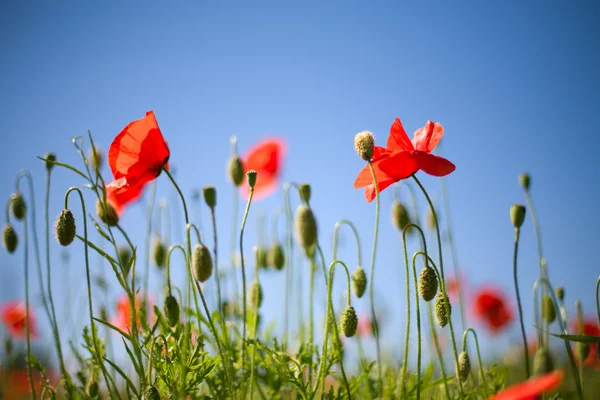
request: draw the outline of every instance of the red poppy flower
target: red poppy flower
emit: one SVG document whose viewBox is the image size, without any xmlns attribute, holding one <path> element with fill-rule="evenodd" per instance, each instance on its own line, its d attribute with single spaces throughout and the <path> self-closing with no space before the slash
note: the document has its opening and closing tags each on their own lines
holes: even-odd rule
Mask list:
<svg viewBox="0 0 600 400">
<path fill-rule="evenodd" d="M 118 215 L 121 216 L 125 206 L 131 203 L 136 201 L 140 197 L 144 184 L 139 184 L 119 189 L 120 188 L 115 187 L 115 182 L 113 182 L 106 187 L 107 202 L 112 205 Z"/>
<path fill-rule="evenodd" d="M 514 385 L 493 396 L 489 400 L 533 400 L 538 396 L 548 391 L 558 388 L 562 382 L 563 376 L 563 371 L 557 370 L 547 374 L 527 380 L 527 381 Z"/>
<path fill-rule="evenodd" d="M 588 335 L 593 336 L 600 336 L 600 329 L 597 322 L 595 318 L 584 318 L 583 325 L 583 332 L 580 332 L 579 327 L 576 319 L 570 322 L 571 331 L 580 334 Z M 597 348 L 598 345 L 594 343 L 595 344 L 590 344 L 590 349 L 589 354 L 584 361 L 584 365 L 594 365 L 598 366 L 600 364 L 600 360 L 598 359 Z M 577 357 L 577 353 L 578 352 L 574 351 L 574 356 Z"/>
<path fill-rule="evenodd" d="M 29 381 L 29 375 L 27 369 L 23 368 L 24 369 L 18 369 L 0 370 L 0 386 L 3 390 L 2 394 L 7 396 L 6 399 L 22 399 L 29 398 L 31 397 L 26 395 L 31 393 L 31 387 Z M 34 369 L 32 369 L 32 375 L 35 389 L 38 394 L 42 388 L 42 378 L 40 372 Z M 54 370 L 46 370 L 45 374 L 51 385 L 56 385 L 60 378 L 59 374 Z"/>
<path fill-rule="evenodd" d="M 118 328 L 128 333 L 131 329 L 131 323 L 132 313 L 130 305 L 128 296 L 124 294 L 117 300 L 116 309 L 116 314 L 111 323 Z M 141 329 L 140 322 L 140 309 L 143 302 L 145 300 L 143 294 L 138 293 L 135 298 L 134 304 L 136 311 L 136 325 Z M 153 302 L 150 298 L 149 301 L 152 305 Z M 153 307 L 151 305 L 150 309 Z"/>
<path fill-rule="evenodd" d="M 3 304 L 1 308 L 1 312 L 2 322 L 4 323 L 9 334 L 15 338 L 20 339 L 24 339 L 26 336 L 26 308 L 24 302 L 16 301 L 10 301 Z M 31 307 L 29 310 L 29 323 L 30 337 L 33 339 L 37 338 L 37 324 Z"/>
<path fill-rule="evenodd" d="M 164 167 L 168 169 L 168 164 L 170 153 L 168 146 L 161 133 L 153 111 L 148 111 L 144 118 L 129 123 L 115 138 L 110 146 L 108 154 L 109 165 L 116 181 L 111 184 L 117 194 L 132 186 L 141 185 L 152 180 L 158 176 Z"/>
<path fill-rule="evenodd" d="M 259 142 L 244 154 L 241 158 L 245 171 L 254 170 L 257 172 L 257 180 L 254 189 L 253 200 L 259 200 L 268 196 L 276 190 L 281 172 L 283 159 L 286 151 L 286 144 L 282 139 L 274 138 L 268 138 Z M 242 194 L 247 198 L 249 194 L 249 188 L 247 183 L 240 185 Z"/>
<path fill-rule="evenodd" d="M 498 288 L 488 287 L 477 292 L 475 296 L 474 307 L 474 316 L 486 325 L 492 333 L 496 334 L 497 333 L 509 325 L 512 321 L 514 316 L 505 299 L 504 295 Z"/>
<path fill-rule="evenodd" d="M 380 192 L 394 183 L 409 177 L 421 169 L 428 174 L 436 176 L 444 176 L 454 171 L 455 167 L 451 162 L 441 157 L 430 154 L 443 136 L 443 128 L 441 124 L 428 121 L 424 127 L 415 131 L 412 142 L 408 137 L 399 118 L 396 118 L 390 129 L 390 134 L 385 148 L 375 145 L 372 162 Z M 370 168 L 367 164 L 360 172 L 354 183 L 355 188 L 365 187 L 365 197 L 369 203 L 375 198 L 375 189 L 371 175 Z"/>
</svg>

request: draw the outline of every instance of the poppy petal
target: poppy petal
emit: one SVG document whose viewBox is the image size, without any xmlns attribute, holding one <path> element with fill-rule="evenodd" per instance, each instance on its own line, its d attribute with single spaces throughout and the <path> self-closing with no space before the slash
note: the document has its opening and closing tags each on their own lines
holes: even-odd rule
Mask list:
<svg viewBox="0 0 600 400">
<path fill-rule="evenodd" d="M 390 129 L 390 134 L 386 146 L 387 150 L 395 152 L 402 151 L 410 151 L 414 150 L 413 145 L 405 131 L 401 122 L 399 118 L 396 118 Z"/>
<path fill-rule="evenodd" d="M 557 370 L 539 377 L 530 379 L 522 383 L 511 386 L 487 400 L 523 400 L 531 398 L 556 388 L 561 384 L 563 377 L 563 371 Z"/>
<path fill-rule="evenodd" d="M 380 164 L 385 160 L 393 154 L 386 151 L 381 151 L 383 148 L 376 146 L 375 149 L 379 154 L 378 158 L 371 162 L 377 178 L 378 182 L 393 179 L 389 176 L 380 169 Z M 367 163 L 359 173 L 354 183 L 354 188 L 356 189 L 364 187 L 368 185 L 372 185 L 373 183 L 372 175 L 370 166 Z"/>
<path fill-rule="evenodd" d="M 423 151 L 429 153 L 434 149 L 441 139 L 444 133 L 444 130 L 441 124 L 436 122 L 428 121 L 425 126 L 415 131 L 412 143 L 415 149 L 419 151 Z"/>
<path fill-rule="evenodd" d="M 412 154 L 417 164 L 419 169 L 423 170 L 427 174 L 439 177 L 445 176 L 451 173 L 455 170 L 455 165 L 448 160 L 444 158 L 421 151 L 416 151 Z"/>
<path fill-rule="evenodd" d="M 276 190 L 278 185 L 278 180 L 281 174 L 282 165 L 286 150 L 286 142 L 279 138 L 268 138 L 261 141 L 255 145 L 249 150 L 241 158 L 245 171 L 254 170 L 257 172 L 257 180 L 254 189 L 253 200 L 259 200 L 268 196 Z M 245 180 L 240 189 L 241 194 L 247 199 L 250 189 Z"/>
<path fill-rule="evenodd" d="M 365 196 L 367 202 L 371 202 L 375 199 L 376 195 L 375 185 L 373 184 L 369 184 L 371 185 L 366 186 L 364 190 Z M 396 182 L 392 179 L 387 179 L 380 181 L 378 179 L 378 188 L 380 193 L 380 195 L 383 190 L 392 185 L 392 184 Z"/>
<path fill-rule="evenodd" d="M 395 153 L 389 157 L 382 161 L 379 168 L 388 176 L 396 182 L 407 178 L 414 174 L 418 169 L 418 165 L 413 156 L 413 153 L 406 151 L 400 151 L 402 152 Z"/>
<path fill-rule="evenodd" d="M 125 206 L 137 200 L 140 196 L 143 188 L 143 184 L 131 185 L 133 186 L 123 185 L 123 178 L 120 179 L 106 186 L 107 200 L 113 207 L 118 215 L 121 216 Z"/>
</svg>

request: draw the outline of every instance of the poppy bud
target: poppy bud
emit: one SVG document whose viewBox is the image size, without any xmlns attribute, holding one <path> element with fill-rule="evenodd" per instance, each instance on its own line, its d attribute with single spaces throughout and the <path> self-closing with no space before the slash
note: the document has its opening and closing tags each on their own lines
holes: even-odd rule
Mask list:
<svg viewBox="0 0 600 400">
<path fill-rule="evenodd" d="M 118 259 L 121 266 L 121 267 L 125 269 L 125 275 L 129 274 L 128 273 L 129 264 L 131 259 L 132 255 L 130 248 L 127 246 L 120 246 L 118 249 Z"/>
<path fill-rule="evenodd" d="M 355 135 L 354 142 L 354 146 L 357 153 L 362 159 L 366 161 L 370 161 L 373 156 L 374 146 L 374 137 L 372 132 L 364 130 Z"/>
<path fill-rule="evenodd" d="M 564 287 L 560 286 L 556 288 L 556 295 L 559 301 L 563 301 L 564 300 L 565 292 Z"/>
<path fill-rule="evenodd" d="M 285 256 L 283 248 L 279 243 L 275 242 L 271 247 L 268 254 L 268 264 L 272 266 L 278 270 L 282 270 L 284 266 L 285 262 Z"/>
<path fill-rule="evenodd" d="M 49 171 L 53 168 L 54 164 L 54 161 L 56 161 L 56 155 L 53 153 L 46 153 L 46 155 L 44 157 L 46 161 L 45 162 L 46 169 Z"/>
<path fill-rule="evenodd" d="M 311 209 L 304 204 L 298 206 L 295 218 L 295 228 L 296 238 L 302 247 L 306 250 L 313 246 L 316 242 L 317 238 L 317 226 L 315 218 Z"/>
<path fill-rule="evenodd" d="M 246 173 L 248 181 L 248 186 L 249 184 L 250 188 L 254 188 L 257 178 L 257 173 L 255 170 L 251 170 Z"/>
<path fill-rule="evenodd" d="M 263 297 L 262 289 L 258 280 L 254 280 L 251 285 L 249 293 L 249 302 L 252 308 L 259 309 L 262 303 Z"/>
<path fill-rule="evenodd" d="M 57 241 L 63 246 L 67 246 L 71 244 L 75 238 L 76 232 L 76 226 L 74 217 L 71 211 L 67 209 L 63 209 L 59 215 L 55 225 L 55 233 Z"/>
<path fill-rule="evenodd" d="M 533 367 L 533 372 L 534 376 L 539 376 L 544 375 L 554 370 L 554 365 L 553 360 L 549 351 L 543 346 L 540 346 L 536 351 L 534 356 Z"/>
<path fill-rule="evenodd" d="M 442 292 L 437 294 L 434 307 L 435 309 L 435 313 L 436 319 L 439 325 L 443 327 L 447 325 L 451 316 L 451 304 L 447 296 L 444 296 Z M 445 302 L 447 301 L 449 312 L 449 315 L 446 311 Z M 444 302 L 444 297 L 446 298 Z"/>
<path fill-rule="evenodd" d="M 165 245 L 161 239 L 157 239 L 155 242 L 153 252 L 153 257 L 155 264 L 157 267 L 161 267 L 165 266 L 166 263 L 167 249 Z"/>
<path fill-rule="evenodd" d="M 435 230 L 436 226 L 436 217 L 430 208 L 427 213 L 426 218 L 427 228 L 432 231 Z"/>
<path fill-rule="evenodd" d="M 160 400 L 160 394 L 157 388 L 156 387 L 151 385 L 146 388 L 142 397 L 142 400 Z"/>
<path fill-rule="evenodd" d="M 307 203 L 310 201 L 311 195 L 311 186 L 306 183 L 302 183 L 304 184 L 299 185 L 298 189 L 300 198 L 303 202 Z"/>
<path fill-rule="evenodd" d="M 17 246 L 18 242 L 18 238 L 16 233 L 12 225 L 8 223 L 4 226 L 3 233 L 3 244 L 6 249 L 9 253 L 13 253 Z"/>
<path fill-rule="evenodd" d="M 203 189 L 203 196 L 205 201 L 208 206 L 212 209 L 216 206 L 217 199 L 216 190 L 214 186 L 205 186 Z"/>
<path fill-rule="evenodd" d="M 394 199 L 392 206 L 392 221 L 394 225 L 398 230 L 402 231 L 407 225 L 411 223 L 406 207 L 400 202 Z"/>
<path fill-rule="evenodd" d="M 458 364 L 456 374 L 459 380 L 464 383 L 467 379 L 470 373 L 471 369 L 470 359 L 467 353 L 464 351 L 459 354 L 458 360 Z"/>
<path fill-rule="evenodd" d="M 100 219 L 103 222 L 109 226 L 113 226 L 117 225 L 119 221 L 119 217 L 114 208 L 111 204 L 105 203 L 99 199 L 96 204 L 96 211 L 97 215 Z"/>
<path fill-rule="evenodd" d="M 88 159 L 91 160 L 92 165 L 96 171 L 101 169 L 103 165 L 104 159 L 102 152 L 99 148 L 95 147 L 95 152 L 93 148 L 91 148 L 89 154 Z"/>
<path fill-rule="evenodd" d="M 98 383 L 90 374 L 90 376 L 86 385 L 85 392 L 86 390 L 86 395 L 90 398 L 94 398 L 98 396 Z"/>
<path fill-rule="evenodd" d="M 555 304 L 551 297 L 545 294 L 542 299 L 542 318 L 549 324 L 553 322 L 556 318 L 556 314 L 557 312 Z"/>
<path fill-rule="evenodd" d="M 418 285 L 418 289 L 422 299 L 428 302 L 434 298 L 437 293 L 438 287 L 438 281 L 436 273 L 434 269 L 426 265 L 422 270 L 419 277 Z"/>
<path fill-rule="evenodd" d="M 367 286 L 367 279 L 366 274 L 364 270 L 361 266 L 357 266 L 355 270 L 352 275 L 352 286 L 355 294 L 357 298 L 361 298 L 364 294 Z"/>
<path fill-rule="evenodd" d="M 18 220 L 22 220 L 25 216 L 26 210 L 26 205 L 24 200 L 20 192 L 16 192 L 11 195 L 10 201 L 10 205 L 12 213 Z"/>
<path fill-rule="evenodd" d="M 269 266 L 268 257 L 268 253 L 266 249 L 262 246 L 261 246 L 257 248 L 258 256 L 258 266 L 261 268 L 266 268 Z"/>
<path fill-rule="evenodd" d="M 520 228 L 523 224 L 526 212 L 526 210 L 525 206 L 518 204 L 514 204 L 510 209 L 510 215 L 511 221 L 512 223 L 515 228 Z"/>
<path fill-rule="evenodd" d="M 347 337 L 352 337 L 356 333 L 358 322 L 357 316 L 355 311 L 352 306 L 347 306 L 344 310 L 341 316 L 340 321 L 340 327 L 343 333 Z"/>
<path fill-rule="evenodd" d="M 587 343 L 576 342 L 575 347 L 577 358 L 580 360 L 586 360 L 590 352 L 590 345 Z"/>
<path fill-rule="evenodd" d="M 195 279 L 201 282 L 208 280 L 212 273 L 213 265 L 212 257 L 209 248 L 202 244 L 197 244 L 193 250 L 192 259 L 192 271 Z"/>
<path fill-rule="evenodd" d="M 176 298 L 172 295 L 168 295 L 165 299 L 164 306 L 164 312 L 167 318 L 168 322 L 171 327 L 175 327 L 179 321 L 180 317 L 180 307 Z"/>
<path fill-rule="evenodd" d="M 526 191 L 529 190 L 530 186 L 530 180 L 531 182 L 530 175 L 526 173 L 523 173 L 519 175 L 519 183 Z"/>
<path fill-rule="evenodd" d="M 244 177 L 244 167 L 242 162 L 240 158 L 236 156 L 232 156 L 228 163 L 228 176 L 230 180 L 235 186 L 239 186 L 243 183 Z"/>
</svg>

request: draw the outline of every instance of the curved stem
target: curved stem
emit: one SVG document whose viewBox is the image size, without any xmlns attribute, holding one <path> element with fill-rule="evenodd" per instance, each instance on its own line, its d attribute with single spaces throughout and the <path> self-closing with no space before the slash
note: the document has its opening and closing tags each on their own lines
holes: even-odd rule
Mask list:
<svg viewBox="0 0 600 400">
<path fill-rule="evenodd" d="M 242 284 L 243 320 L 242 348 L 242 372 L 243 374 L 245 363 L 246 337 L 247 308 L 247 300 L 245 265 L 244 261 L 243 244 L 243 238 L 245 226 L 248 216 L 254 192 L 254 188 L 251 186 L 248 199 L 241 226 L 239 243 L 240 247 L 240 254 L 242 274 Z"/>
<path fill-rule="evenodd" d="M 515 232 L 515 240 L 513 262 L 513 276 L 515 287 L 517 301 L 519 313 L 520 325 L 523 341 L 523 348 L 525 361 L 525 365 L 526 375 L 528 379 L 530 376 L 530 364 L 528 351 L 528 347 L 524 324 L 522 308 L 518 284 L 517 267 L 517 262 L 518 246 L 520 234 L 520 229 L 516 227 Z"/>
<path fill-rule="evenodd" d="M 463 352 L 466 352 L 467 338 L 469 332 L 471 332 L 473 337 L 475 341 L 476 348 L 478 360 L 480 372 L 484 388 L 485 397 L 487 398 L 489 397 L 487 389 L 487 384 L 483 367 L 478 340 L 477 333 L 471 328 L 469 328 L 464 331 L 462 348 Z"/>
<path fill-rule="evenodd" d="M 170 263 L 171 255 L 174 250 L 179 249 L 183 254 L 185 260 L 186 256 L 186 255 L 185 251 L 181 245 L 172 245 L 168 250 L 167 254 L 166 263 L 166 273 L 168 292 L 170 296 L 172 295 L 172 291 L 170 275 Z M 200 317 L 198 320 L 199 328 L 200 326 Z"/>
<path fill-rule="evenodd" d="M 378 375 L 378 384 L 379 394 L 382 395 L 383 391 L 382 369 L 380 343 L 380 333 L 375 310 L 374 299 L 374 285 L 375 277 L 374 275 L 375 259 L 377 245 L 379 221 L 379 211 L 380 205 L 379 192 L 379 188 L 376 175 L 372 163 L 368 162 L 372 176 L 376 194 L 376 212 L 375 219 L 374 236 L 372 249 L 370 273 L 369 290 L 371 312 L 371 316 L 374 328 L 376 343 L 376 349 L 378 369 L 377 367 Z"/>
<path fill-rule="evenodd" d="M 350 227 L 354 235 L 356 241 L 357 253 L 357 262 L 359 266 L 363 266 L 362 265 L 361 245 L 358 231 L 355 226 L 351 221 L 345 219 L 337 221 L 334 227 L 333 236 L 333 260 L 337 259 L 338 239 L 338 232 L 340 227 L 345 224 Z"/>
</svg>

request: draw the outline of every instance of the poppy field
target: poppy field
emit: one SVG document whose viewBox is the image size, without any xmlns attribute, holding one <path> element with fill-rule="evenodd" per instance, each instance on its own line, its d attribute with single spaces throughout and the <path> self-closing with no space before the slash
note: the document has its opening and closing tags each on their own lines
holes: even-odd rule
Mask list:
<svg viewBox="0 0 600 400">
<path fill-rule="evenodd" d="M 409 137 L 399 117 L 392 122 L 384 148 L 369 131 L 349 133 L 347 149 L 365 162 L 353 185 L 373 207 L 373 232 L 359 232 L 351 220 L 339 220 L 332 229 L 319 225 L 319 211 L 311 207 L 311 183 L 283 181 L 282 171 L 286 153 L 291 151 L 283 138 L 271 137 L 256 143 L 244 154 L 238 154 L 236 137 L 231 137 L 231 158 L 222 161 L 236 200 L 229 219 L 216 220 L 217 189 L 206 185 L 194 200 L 184 194 L 172 169 L 168 133 L 161 131 L 155 112 L 149 111 L 141 118 L 128 123 L 114 138 L 106 153 L 96 146 L 92 134 L 72 139 L 81 162 L 70 166 L 51 153 L 37 157 L 47 178 L 45 204 L 36 208 L 31 199 L 31 174 L 22 170 L 17 176 L 17 189 L 7 201 L 2 243 L 7 253 L 25 253 L 22 271 L 24 297 L 2 303 L 0 311 L 4 348 L 0 374 L 0 398 L 69 399 L 385 399 L 596 399 L 600 394 L 600 278 L 595 277 L 595 314 L 584 314 L 577 296 L 551 281 L 543 251 L 529 174 L 523 173 L 515 181 L 523 190 L 523 204 L 506 205 L 506 223 L 514 227 L 513 291 L 509 293 L 492 284 L 470 291 L 456 266 L 452 233 L 443 205 L 436 205 L 420 179 L 425 174 L 441 180 L 456 171 L 455 164 L 435 151 L 445 132 L 441 122 L 427 121 Z M 395 334 L 391 344 L 402 356 L 397 359 L 383 350 L 380 326 L 387 321 L 377 304 L 374 282 L 380 279 L 376 255 L 389 249 L 378 248 L 380 219 L 389 214 L 398 236 L 405 291 L 399 306 L 406 309 L 405 328 Z M 72 263 L 85 269 L 85 315 L 77 341 L 66 340 L 52 281 L 58 274 L 50 261 L 50 249 L 80 247 L 83 258 Z M 159 179 L 173 186 L 181 213 L 184 243 L 177 243 L 152 224 L 152 215 L 165 204 L 154 204 L 154 186 Z M 274 241 L 267 245 L 250 242 L 244 235 L 255 201 L 282 192 L 283 203 L 274 216 Z M 521 228 L 526 219 L 532 219 L 537 242 L 539 276 L 532 289 L 519 283 Z M 133 242 L 122 219 L 142 196 L 149 198 L 146 243 Z M 480 352 L 488 335 L 503 335 L 512 324 L 519 326 L 520 338 L 507 357 L 483 358 Z M 264 321 L 265 293 L 270 290 L 263 276 L 276 273 L 286 290 L 276 306 L 285 310 L 275 321 Z M 69 172 L 76 184 L 62 194 L 63 209 L 49 209 L 51 175 L 59 168 Z M 119 298 L 107 300 L 90 270 L 97 259 L 118 286 Z M 55 364 L 31 347 L 41 337 L 40 319 L 47 319 Z M 395 195 L 391 210 L 380 209 L 381 192 L 398 190 L 401 185 L 410 188 L 411 202 L 401 202 Z M 339 230 L 348 231 L 359 260 L 337 257 Z M 192 205 L 197 199 L 212 217 L 202 230 L 192 219 Z M 217 223 L 231 226 L 231 247 L 217 238 Z M 304 277 L 305 298 L 294 296 L 299 274 Z M 151 271 L 158 271 L 160 290 L 154 290 L 148 282 Z M 360 241 L 372 241 L 371 253 L 361 256 Z M 333 233 L 333 256 L 326 255 L 323 248 Z M 523 308 L 522 297 L 534 296 L 534 309 Z M 185 281 L 171 279 L 171 269 L 184 271 Z M 566 301 L 577 303 L 576 315 L 567 315 Z M 535 327 L 525 327 L 523 316 L 534 314 Z M 36 217 L 44 217 L 44 230 L 36 232 Z M 417 203 L 427 210 L 425 221 L 420 221 Z M 358 313 L 353 305 L 366 304 L 369 313 Z M 408 251 L 407 239 L 417 242 L 416 251 Z M 110 179 L 105 179 L 100 170 L 110 168 Z M 34 274 L 40 277 L 38 286 L 30 284 Z M 296 325 L 290 321 L 300 314 Z"/>
</svg>

